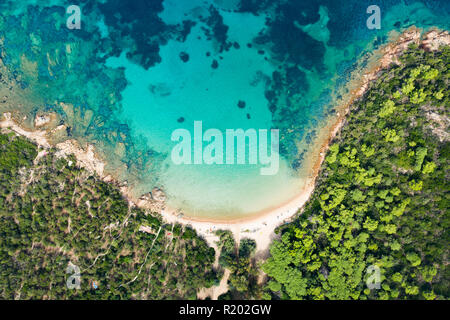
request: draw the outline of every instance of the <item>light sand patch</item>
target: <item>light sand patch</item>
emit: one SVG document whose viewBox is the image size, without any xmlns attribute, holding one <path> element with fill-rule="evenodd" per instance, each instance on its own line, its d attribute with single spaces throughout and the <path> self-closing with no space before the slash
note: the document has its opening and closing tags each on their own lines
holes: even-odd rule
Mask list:
<svg viewBox="0 0 450 320">
<path fill-rule="evenodd" d="M 212 300 L 217 300 L 219 296 L 227 292 L 228 290 L 228 280 L 230 275 L 230 271 L 229 269 L 225 269 L 224 274 L 219 284 L 219 285 L 211 287 L 212 288 L 203 288 L 198 292 L 197 297 L 199 299 L 203 300 L 207 298 L 208 297 Z"/>
</svg>

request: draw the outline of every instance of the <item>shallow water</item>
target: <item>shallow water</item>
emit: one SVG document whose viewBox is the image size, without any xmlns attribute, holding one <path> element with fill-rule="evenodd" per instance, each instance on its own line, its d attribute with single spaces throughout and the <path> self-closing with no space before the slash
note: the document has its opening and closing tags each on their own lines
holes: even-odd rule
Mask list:
<svg viewBox="0 0 450 320">
<path fill-rule="evenodd" d="M 122 180 L 127 180 L 136 195 L 150 191 L 155 186 L 163 189 L 168 197 L 168 204 L 190 216 L 214 218 L 243 217 L 280 205 L 295 197 L 304 184 L 309 165 L 305 159 L 314 146 L 316 136 L 333 112 L 333 107 L 343 93 L 351 72 L 363 67 L 371 51 L 386 42 L 388 33 L 414 25 L 425 28 L 433 26 L 448 29 L 449 1 L 372 1 L 381 8 L 381 30 L 370 30 L 366 27 L 367 5 L 359 1 L 302 1 L 200 0 L 128 1 L 110 0 L 103 3 L 87 0 L 82 7 L 82 30 L 69 30 L 65 25 L 68 16 L 62 1 L 24 1 L 19 4 L 12 1 L 0 1 L 1 14 L 0 34 L 3 39 L 4 63 L 10 72 L 10 80 L 15 79 L 15 87 L 5 103 L 0 104 L 0 111 L 15 109 L 32 119 L 39 110 L 56 111 L 69 128 L 67 137 L 94 144 L 107 160 L 109 171 Z M 280 164 L 277 175 L 265 176 L 260 174 L 261 164 L 227 165 L 209 165 L 203 164 L 177 165 L 172 161 L 171 152 L 176 143 L 170 139 L 174 130 L 184 128 L 194 134 L 194 121 L 202 121 L 203 132 L 212 127 L 224 133 L 228 129 L 279 129 Z"/>
</svg>

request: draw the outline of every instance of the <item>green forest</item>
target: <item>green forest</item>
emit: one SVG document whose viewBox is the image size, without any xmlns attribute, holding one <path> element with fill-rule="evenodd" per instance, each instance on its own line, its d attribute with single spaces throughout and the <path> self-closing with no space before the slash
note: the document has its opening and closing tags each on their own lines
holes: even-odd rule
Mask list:
<svg viewBox="0 0 450 320">
<path fill-rule="evenodd" d="M 261 267 L 270 276 L 263 295 L 267 299 L 448 299 L 450 295 L 448 259 L 449 229 L 449 161 L 450 151 L 448 126 L 450 113 L 449 78 L 450 49 L 446 46 L 437 52 L 428 52 L 413 46 L 401 56 L 401 65 L 391 65 L 371 86 L 363 98 L 353 104 L 341 133 L 333 140 L 321 169 L 313 195 L 294 222 L 278 228 L 279 239 L 270 246 L 270 258 Z"/>
<path fill-rule="evenodd" d="M 256 250 L 256 243 L 254 240 L 245 238 L 240 241 L 239 245 L 236 243 L 232 233 L 229 231 L 220 230 L 215 233 L 219 236 L 218 247 L 220 251 L 219 262 L 221 269 L 226 269 L 230 270 L 230 276 L 228 280 L 228 292 L 220 296 L 218 300 L 240 300 L 257 298 L 261 298 L 262 292 L 262 288 L 258 284 L 259 269 L 254 255 Z"/>
<path fill-rule="evenodd" d="M 205 241 L 197 236 L 194 230 L 177 225 L 163 224 L 159 217 L 130 206 L 114 185 L 103 182 L 83 169 L 76 166 L 74 157 L 68 159 L 56 157 L 53 149 L 47 152 L 13 133 L 0 134 L 0 298 L 7 299 L 196 299 L 198 288 L 209 287 L 220 281 L 212 267 L 216 253 Z M 76 271 L 80 276 L 80 289 L 69 289 L 66 285 Z M 66 273 L 69 264 L 78 266 Z"/>
</svg>

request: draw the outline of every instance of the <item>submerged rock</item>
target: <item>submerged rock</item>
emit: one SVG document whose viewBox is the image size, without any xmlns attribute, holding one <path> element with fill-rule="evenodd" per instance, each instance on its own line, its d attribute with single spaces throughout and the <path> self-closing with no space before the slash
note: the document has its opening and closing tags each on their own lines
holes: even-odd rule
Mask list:
<svg viewBox="0 0 450 320">
<path fill-rule="evenodd" d="M 185 52 L 180 52 L 180 54 L 179 55 L 181 60 L 186 63 L 187 62 L 189 61 L 189 54 L 188 54 Z"/>
<path fill-rule="evenodd" d="M 166 197 L 164 193 L 161 189 L 155 187 L 151 192 L 151 198 L 155 201 L 160 202 L 164 202 L 166 199 Z"/>
</svg>

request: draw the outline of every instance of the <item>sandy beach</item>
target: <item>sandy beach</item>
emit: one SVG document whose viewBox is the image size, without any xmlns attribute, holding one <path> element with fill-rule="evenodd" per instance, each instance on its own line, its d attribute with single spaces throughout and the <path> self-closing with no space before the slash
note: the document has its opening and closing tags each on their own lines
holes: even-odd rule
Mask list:
<svg viewBox="0 0 450 320">
<path fill-rule="evenodd" d="M 375 80 L 381 70 L 388 67 L 392 63 L 398 63 L 398 56 L 407 49 L 410 43 L 421 45 L 428 50 L 435 50 L 442 44 L 450 44 L 450 37 L 448 32 L 433 30 L 423 34 L 418 28 L 412 27 L 403 33 L 392 35 L 390 43 L 375 52 L 366 69 L 355 74 L 348 86 L 350 92 L 342 98 L 336 109 L 337 114 L 331 118 L 315 140 L 314 145 L 307 158 L 309 172 L 306 179 L 305 184 L 296 197 L 287 203 L 246 218 L 224 221 L 209 219 L 196 219 L 181 215 L 178 210 L 166 207 L 163 196 L 156 197 L 145 195 L 139 199 L 134 199 L 129 191 L 129 187 L 122 184 L 121 191 L 130 203 L 147 209 L 156 207 L 166 222 L 171 223 L 179 223 L 192 226 L 213 247 L 218 239 L 214 232 L 218 230 L 232 230 L 237 242 L 244 238 L 255 239 L 257 246 L 257 256 L 262 257 L 267 256 L 269 246 L 275 236 L 274 229 L 282 224 L 290 222 L 306 203 L 314 191 L 315 182 L 319 172 L 330 142 L 338 135 L 341 128 L 345 123 L 346 116 L 354 101 L 361 98 L 369 87 L 371 81 Z M 102 178 L 107 182 L 115 181 L 111 176 L 104 171 L 105 163 L 95 152 L 94 147 L 90 145 L 84 148 L 74 140 L 68 140 L 54 145 L 60 155 L 74 154 L 80 166 L 98 174 Z M 49 136 L 56 131 L 64 129 L 64 126 L 59 126 L 49 131 L 44 130 L 26 131 L 13 121 L 10 113 L 3 113 L 0 122 L 0 128 L 8 128 L 18 134 L 28 138 L 44 148 L 51 148 Z M 35 119 L 35 128 L 44 126 L 48 119 L 41 115 Z"/>
<path fill-rule="evenodd" d="M 217 229 L 228 230 L 232 231 L 237 241 L 244 238 L 250 238 L 256 241 L 258 253 L 262 256 L 266 256 L 268 252 L 268 247 L 275 236 L 274 231 L 278 226 L 291 221 L 295 215 L 299 213 L 314 191 L 315 181 L 318 175 L 326 153 L 331 142 L 338 134 L 343 125 L 352 104 L 364 95 L 372 81 L 376 80 L 380 71 L 388 67 L 393 63 L 398 63 L 398 57 L 413 43 L 424 46 L 427 50 L 435 50 L 442 44 L 450 44 L 450 35 L 445 31 L 432 30 L 422 35 L 422 30 L 412 27 L 401 34 L 393 34 L 389 43 L 375 52 L 363 73 L 355 73 L 349 86 L 350 91 L 336 108 L 337 113 L 320 132 L 314 143 L 315 147 L 310 153 L 308 161 L 310 162 L 310 172 L 303 188 L 296 197 L 287 203 L 275 208 L 244 218 L 231 220 L 226 222 L 212 219 L 198 219 L 185 216 L 180 217 L 178 210 L 164 209 L 161 213 L 165 220 L 169 222 L 175 222 L 190 225 L 210 243 L 218 240 L 214 233 Z"/>
</svg>

